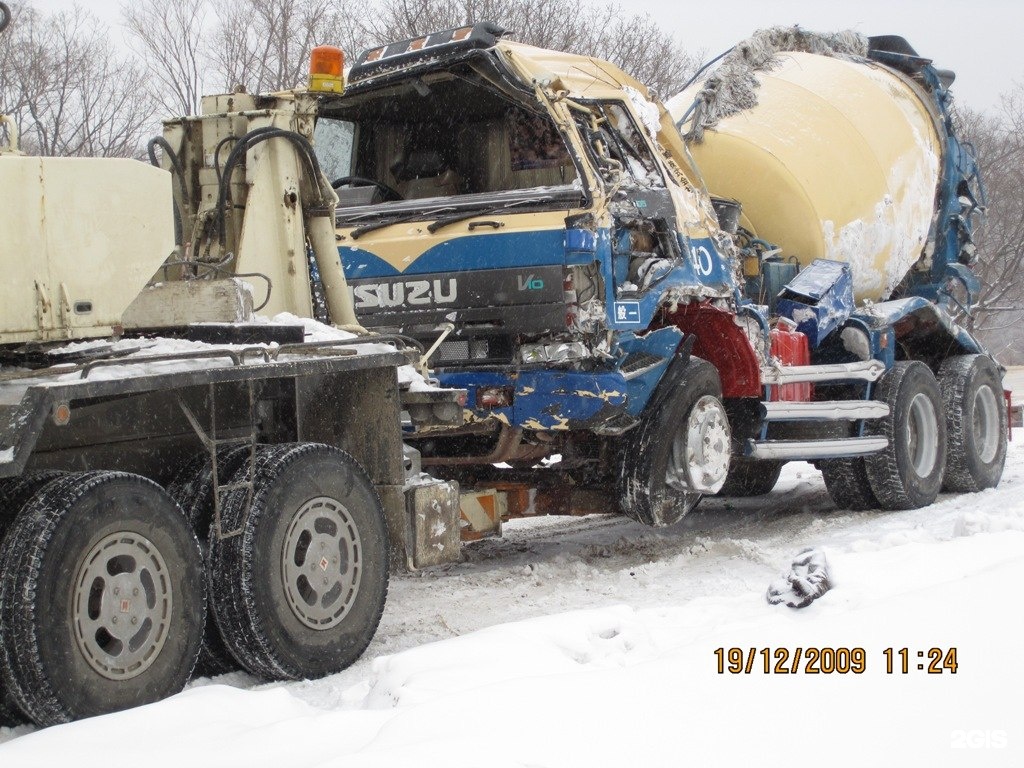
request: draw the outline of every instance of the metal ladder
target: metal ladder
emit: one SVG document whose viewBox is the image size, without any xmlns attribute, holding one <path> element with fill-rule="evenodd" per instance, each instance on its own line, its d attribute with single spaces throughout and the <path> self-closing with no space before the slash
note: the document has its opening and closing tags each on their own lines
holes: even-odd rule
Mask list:
<svg viewBox="0 0 1024 768">
<path fill-rule="evenodd" d="M 748 439 L 745 446 L 745 455 L 754 459 L 799 460 L 862 456 L 887 448 L 888 440 L 883 436 L 863 436 L 863 420 L 882 418 L 889 415 L 890 409 L 886 403 L 870 399 L 804 402 L 774 401 L 761 403 L 762 435 L 760 440 Z M 872 386 L 886 371 L 882 361 L 869 360 L 855 363 L 797 366 L 775 366 L 762 369 L 762 381 L 766 386 L 800 382 L 865 381 L 868 387 L 866 395 L 869 399 Z M 768 423 L 773 421 L 833 422 L 838 421 L 860 421 L 859 436 L 811 440 L 764 440 Z"/>
<path fill-rule="evenodd" d="M 220 439 L 217 435 L 217 400 L 216 383 L 208 384 L 209 429 L 204 429 L 196 416 L 178 393 L 177 398 L 178 404 L 193 430 L 208 452 L 212 470 L 214 513 L 214 535 L 220 540 L 240 535 L 244 530 L 254 496 L 254 485 L 257 437 L 256 430 L 256 402 L 254 382 L 250 380 L 245 382 L 249 401 L 249 433 L 245 436 Z M 248 445 L 249 449 L 244 479 L 221 483 L 219 457 L 220 449 L 236 445 Z M 226 496 L 235 491 L 244 489 L 246 493 L 245 514 L 236 529 L 224 532 L 222 524 L 222 510 Z"/>
</svg>

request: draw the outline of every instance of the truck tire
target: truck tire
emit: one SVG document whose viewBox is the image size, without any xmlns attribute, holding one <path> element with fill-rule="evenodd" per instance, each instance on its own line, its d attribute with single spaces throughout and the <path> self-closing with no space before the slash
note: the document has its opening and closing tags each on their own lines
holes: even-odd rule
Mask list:
<svg viewBox="0 0 1024 768">
<path fill-rule="evenodd" d="M 153 702 L 182 690 L 197 660 L 206 605 L 205 578 L 200 547 L 176 504 L 161 488 L 144 477 L 121 472 L 73 473 L 45 485 L 25 505 L 4 540 L 0 557 L 0 668 L 21 710 L 38 725 L 49 725 Z"/>
<path fill-rule="evenodd" d="M 2 542 L 7 529 L 20 512 L 24 505 L 37 491 L 50 482 L 66 474 L 56 470 L 47 470 L 14 478 L 0 481 L 0 505 L 0 542 Z M 0 726 L 11 726 L 26 722 L 4 681 L 2 671 L 0 674 Z"/>
<path fill-rule="evenodd" d="M 9 526 L 18 515 L 25 504 L 38 490 L 51 481 L 64 476 L 65 472 L 58 470 L 45 470 L 27 474 L 20 477 L 7 479 L 0 481 L 0 536 L 0 540 Z"/>
<path fill-rule="evenodd" d="M 168 492 L 179 504 L 204 550 L 204 554 L 208 552 L 211 527 L 214 520 L 213 469 L 208 455 L 205 451 L 186 464 L 168 487 Z M 196 675 L 213 676 L 227 673 L 239 669 L 238 662 L 233 658 L 218 631 L 213 616 L 212 600 L 209 602 L 200 655 L 195 670 Z M 231 446 L 218 451 L 218 471 L 220 483 L 227 484 L 232 476 L 248 459 L 250 450 L 248 446 Z"/>
<path fill-rule="evenodd" d="M 878 508 L 880 505 L 871 488 L 865 463 L 862 457 L 821 460 L 819 465 L 827 490 L 837 509 L 844 510 L 861 511 Z"/>
<path fill-rule="evenodd" d="M 779 478 L 784 462 L 769 460 L 756 461 L 733 458 L 726 481 L 717 495 L 721 497 L 749 497 L 765 495 L 773 489 Z"/>
<path fill-rule="evenodd" d="M 920 508 L 932 504 L 941 489 L 946 461 L 946 420 L 942 417 L 943 403 L 938 382 L 929 367 L 920 361 L 898 361 L 878 382 L 874 398 L 890 405 L 890 414 L 885 418 L 867 421 L 865 434 L 886 436 L 889 445 L 882 451 L 863 457 L 871 489 L 882 508 L 891 510 Z"/>
<path fill-rule="evenodd" d="M 660 527 L 674 524 L 698 504 L 703 494 L 719 492 L 728 476 L 730 453 L 730 427 L 721 399 L 721 386 L 717 371 L 711 364 L 698 358 L 691 358 L 681 378 L 663 400 L 647 411 L 638 426 L 626 434 L 618 487 L 621 510 L 627 515 L 646 525 Z"/>
<path fill-rule="evenodd" d="M 1003 398 L 1003 390 L 999 371 L 992 359 L 984 355 L 965 355 L 948 358 L 940 368 L 939 379 L 946 416 L 948 455 L 943 489 L 950 492 L 974 492 L 997 486 L 1001 478 L 1007 450 L 1007 414 Z"/>
<path fill-rule="evenodd" d="M 226 536 L 220 539 L 210 533 L 210 564 L 214 613 L 218 628 L 233 657 L 250 673 L 266 679 L 309 679 L 335 673 L 352 664 L 366 648 L 380 623 L 388 587 L 388 543 L 383 511 L 372 483 L 355 460 L 342 451 L 326 445 L 307 443 L 258 447 L 251 507 L 245 488 L 230 492 L 222 509 L 222 523 Z"/>
</svg>

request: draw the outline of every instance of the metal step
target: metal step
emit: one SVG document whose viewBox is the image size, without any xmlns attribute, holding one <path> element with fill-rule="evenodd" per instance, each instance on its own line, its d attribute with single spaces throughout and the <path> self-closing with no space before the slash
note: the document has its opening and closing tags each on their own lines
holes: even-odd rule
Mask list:
<svg viewBox="0 0 1024 768">
<path fill-rule="evenodd" d="M 783 401 L 761 402 L 763 418 L 769 421 L 846 421 L 881 418 L 890 414 L 890 407 L 885 403 L 878 401 L 851 400 L 844 401 L 793 402 Z"/>
<path fill-rule="evenodd" d="M 876 359 L 854 363 L 830 364 L 802 366 L 778 366 L 762 368 L 761 373 L 762 382 L 766 385 L 778 385 L 805 382 L 844 381 L 855 380 L 876 382 L 885 372 L 885 365 Z"/>
<path fill-rule="evenodd" d="M 758 459 L 806 460 L 859 456 L 874 453 L 887 447 L 889 441 L 884 437 L 853 437 L 847 438 L 800 441 L 760 441 L 748 440 L 746 446 L 746 454 L 749 458 Z"/>
<path fill-rule="evenodd" d="M 642 352 L 630 355 L 619 369 L 626 381 L 630 381 L 643 375 L 669 362 L 669 358 L 662 357 Z"/>
</svg>

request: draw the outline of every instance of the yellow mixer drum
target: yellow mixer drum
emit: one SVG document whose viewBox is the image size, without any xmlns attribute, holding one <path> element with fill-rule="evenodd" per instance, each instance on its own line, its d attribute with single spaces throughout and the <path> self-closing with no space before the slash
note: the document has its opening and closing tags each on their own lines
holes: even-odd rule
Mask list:
<svg viewBox="0 0 1024 768">
<path fill-rule="evenodd" d="M 916 262 L 925 269 L 931 249 L 928 240 L 935 204 L 943 145 L 936 126 L 937 114 L 924 91 L 902 74 L 871 61 L 834 58 L 807 53 L 779 53 L 779 67 L 758 73 L 757 106 L 721 120 L 715 128 L 707 130 L 701 143 L 691 142 L 690 149 L 711 194 L 738 200 L 743 204 L 743 225 L 762 238 L 781 247 L 783 257 L 795 256 L 804 266 L 819 257 L 850 262 L 857 301 L 886 299 Z M 697 95 L 700 83 L 671 100 L 669 107 L 674 119 L 680 119 Z"/>
</svg>

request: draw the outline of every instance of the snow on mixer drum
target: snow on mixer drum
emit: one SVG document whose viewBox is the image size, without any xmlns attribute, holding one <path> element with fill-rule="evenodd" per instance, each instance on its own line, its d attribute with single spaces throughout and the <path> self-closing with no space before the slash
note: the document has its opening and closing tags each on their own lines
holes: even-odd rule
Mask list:
<svg viewBox="0 0 1024 768">
<path fill-rule="evenodd" d="M 740 225 L 782 248 L 782 258 L 796 257 L 804 267 L 817 258 L 844 260 L 852 265 L 856 301 L 886 299 L 926 250 L 934 209 L 943 147 L 937 113 L 929 96 L 905 75 L 866 59 L 825 56 L 800 52 L 777 53 L 775 68 L 755 72 L 757 105 L 728 116 L 703 133 L 703 140 L 690 142 L 690 150 L 712 194 L 741 201 L 744 210 Z M 703 85 L 700 81 L 671 100 L 669 107 L 674 119 L 682 119 Z"/>
</svg>

